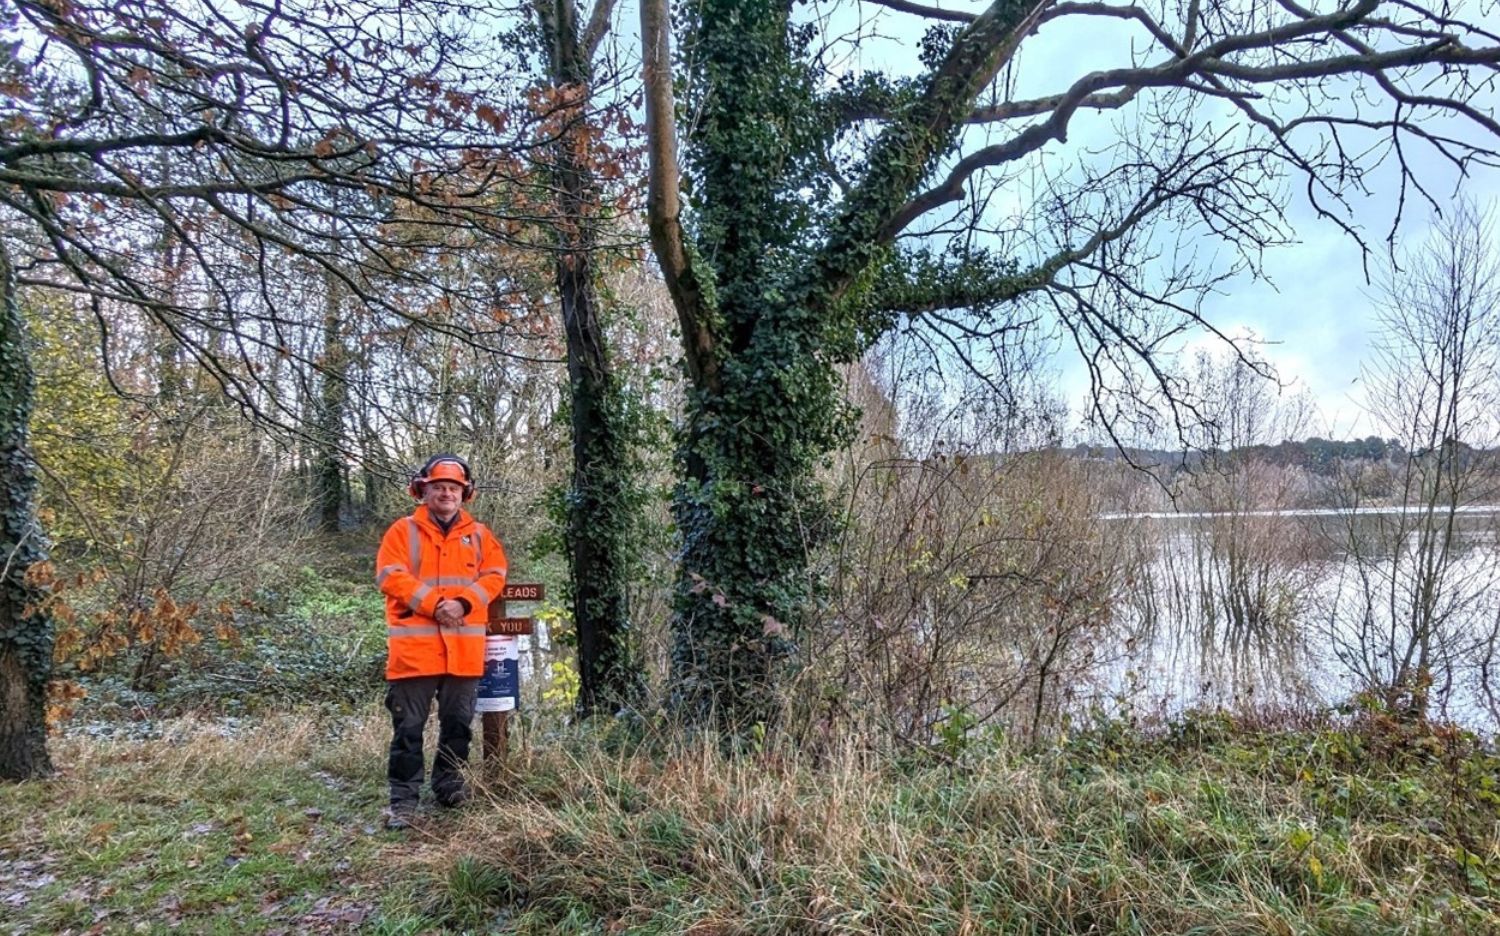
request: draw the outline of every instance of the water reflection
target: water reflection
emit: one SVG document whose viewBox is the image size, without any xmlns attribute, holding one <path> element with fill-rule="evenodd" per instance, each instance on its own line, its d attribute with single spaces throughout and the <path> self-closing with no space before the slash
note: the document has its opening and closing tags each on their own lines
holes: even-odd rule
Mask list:
<svg viewBox="0 0 1500 936">
<path fill-rule="evenodd" d="M 1146 710 L 1171 714 L 1189 706 L 1329 706 L 1377 686 L 1382 705 L 1425 706 L 1430 713 L 1489 734 L 1500 728 L 1496 691 L 1500 665 L 1495 655 L 1500 618 L 1495 586 L 1500 583 L 1500 508 L 1468 507 L 1447 515 L 1393 509 L 1112 515 L 1101 518 L 1135 543 L 1139 564 L 1127 574 L 1114 613 L 1121 649 L 1102 666 L 1096 691 Z"/>
</svg>

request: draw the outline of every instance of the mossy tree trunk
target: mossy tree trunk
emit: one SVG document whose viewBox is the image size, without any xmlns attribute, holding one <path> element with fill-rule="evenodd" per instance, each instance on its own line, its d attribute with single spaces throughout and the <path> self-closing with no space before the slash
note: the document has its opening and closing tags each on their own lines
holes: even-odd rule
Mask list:
<svg viewBox="0 0 1500 936">
<path fill-rule="evenodd" d="M 336 276 L 325 272 L 324 348 L 321 364 L 321 385 L 316 427 L 317 449 L 315 469 L 315 489 L 321 529 L 327 533 L 338 533 L 344 496 L 344 476 L 343 451 L 344 425 L 348 404 L 348 353 L 345 346 L 342 287 Z"/>
<path fill-rule="evenodd" d="M 558 206 L 554 221 L 556 244 L 555 276 L 566 335 L 573 469 L 565 507 L 570 597 L 578 640 L 579 690 L 578 708 L 581 716 L 614 711 L 637 700 L 641 677 L 631 646 L 629 578 L 637 564 L 638 498 L 634 496 L 628 405 L 609 358 L 600 291 L 598 227 L 601 221 L 601 196 L 591 143 L 592 57 L 608 23 L 613 0 L 598 0 L 587 24 L 581 24 L 574 0 L 536 0 L 536 14 L 542 29 L 550 80 L 560 108 L 555 116 L 562 124 L 549 156 Z"/>
<path fill-rule="evenodd" d="M 36 609 L 43 596 L 27 576 L 46 556 L 45 536 L 37 520 L 35 506 L 36 478 L 29 448 L 29 423 L 33 406 L 33 379 L 8 246 L 0 240 L 0 570 L 0 729 L 0 779 L 23 780 L 47 775 L 51 768 L 46 745 L 46 695 L 52 667 L 53 633 L 50 618 Z"/>
</svg>

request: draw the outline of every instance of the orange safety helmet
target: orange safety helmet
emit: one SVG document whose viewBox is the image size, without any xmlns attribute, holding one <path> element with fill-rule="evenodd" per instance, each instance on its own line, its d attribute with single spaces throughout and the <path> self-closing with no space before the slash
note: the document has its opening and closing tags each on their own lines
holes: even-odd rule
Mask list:
<svg viewBox="0 0 1500 936">
<path fill-rule="evenodd" d="M 425 486 L 429 481 L 444 480 L 461 484 L 463 488 L 462 500 L 466 502 L 472 499 L 476 490 L 469 467 L 462 458 L 451 454 L 440 454 L 432 457 L 410 481 L 408 491 L 411 496 L 419 500 L 423 498 Z"/>
</svg>

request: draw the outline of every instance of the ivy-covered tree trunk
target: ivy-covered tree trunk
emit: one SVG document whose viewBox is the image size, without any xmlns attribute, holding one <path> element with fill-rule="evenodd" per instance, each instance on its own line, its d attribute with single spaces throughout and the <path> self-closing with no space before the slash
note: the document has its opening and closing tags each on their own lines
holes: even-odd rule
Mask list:
<svg viewBox="0 0 1500 936">
<path fill-rule="evenodd" d="M 782 670 L 795 660 L 796 641 L 819 587 L 811 562 L 834 528 L 834 518 L 815 472 L 856 425 L 839 385 L 837 365 L 857 358 L 878 306 L 867 295 L 886 263 L 905 205 L 953 142 L 977 94 L 991 81 L 1038 6 L 1033 0 L 1001 0 L 954 37 L 923 80 L 882 102 L 894 116 L 869 152 L 856 185 L 832 201 L 827 152 L 846 109 L 822 91 L 809 63 L 812 32 L 793 23 L 788 6 L 775 0 L 705 0 L 682 9 L 695 129 L 682 157 L 682 172 L 693 184 L 691 228 L 683 223 L 676 187 L 673 91 L 665 0 L 643 0 L 642 12 L 651 184 L 649 211 L 653 246 L 677 308 L 691 384 L 675 513 L 684 542 L 674 617 L 673 684 L 678 704 L 691 719 L 715 719 L 732 733 L 777 719 Z"/>
<path fill-rule="evenodd" d="M 591 160 L 589 113 L 592 76 L 591 57 L 610 11 L 610 0 L 600 0 L 587 29 L 581 27 L 573 0 L 538 0 L 537 12 L 547 50 L 550 79 L 561 106 L 556 116 L 563 124 L 550 153 L 557 195 L 555 273 L 566 337 L 572 437 L 573 471 L 565 509 L 570 595 L 578 641 L 579 713 L 586 717 L 598 711 L 613 711 L 636 700 L 641 675 L 632 654 L 628 580 L 636 564 L 637 498 L 632 496 L 631 435 L 623 390 L 611 369 L 603 324 L 596 258 L 600 195 Z"/>
<path fill-rule="evenodd" d="M 682 565 L 676 594 L 673 657 L 674 685 L 678 704 L 694 719 L 716 719 L 731 731 L 774 722 L 779 709 L 780 670 L 790 662 L 809 602 L 818 590 L 808 559 L 827 541 L 835 520 L 814 471 L 849 421 L 836 387 L 835 371 L 795 335 L 778 342 L 758 342 L 727 367 L 717 391 L 694 393 L 682 457 L 684 478 L 677 491 L 674 513 L 683 537 Z M 734 425 L 733 434 L 713 431 L 719 425 Z"/>
<path fill-rule="evenodd" d="M 23 780 L 46 775 L 51 768 L 46 746 L 46 695 L 52 667 L 53 633 L 50 619 L 35 608 L 43 596 L 28 581 L 28 571 L 46 559 L 44 534 L 35 515 L 36 480 L 30 453 L 28 425 L 33 405 L 33 379 L 16 292 L 15 279 L 7 246 L 0 240 L 0 571 L 0 710 L 0 779 Z"/>
<path fill-rule="evenodd" d="M 688 27 L 694 38 L 700 123 L 685 161 L 696 186 L 698 248 L 712 259 L 715 307 L 696 324 L 710 351 L 690 371 L 692 382 L 674 513 L 684 541 L 672 649 L 677 703 L 693 718 L 715 717 L 733 729 L 775 718 L 777 671 L 789 653 L 813 585 L 808 576 L 808 555 L 826 539 L 830 518 L 813 473 L 821 457 L 839 441 L 843 423 L 826 331 L 786 294 L 787 249 L 809 228 L 807 205 L 786 192 L 785 176 L 806 155 L 810 77 L 798 62 L 786 4 L 774 2 L 702 3 Z"/>
<path fill-rule="evenodd" d="M 348 393 L 347 381 L 348 355 L 344 345 L 340 282 L 331 272 L 325 275 L 324 350 L 322 364 L 322 377 L 316 434 L 318 441 L 317 461 L 315 467 L 315 485 L 321 528 L 328 533 L 338 533 L 341 511 L 344 498 L 342 444 Z"/>
</svg>

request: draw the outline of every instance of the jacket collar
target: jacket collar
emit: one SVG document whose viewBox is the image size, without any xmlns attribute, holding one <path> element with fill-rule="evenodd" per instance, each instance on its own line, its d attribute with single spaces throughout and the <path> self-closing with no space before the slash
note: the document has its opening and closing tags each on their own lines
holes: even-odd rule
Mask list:
<svg viewBox="0 0 1500 936">
<path fill-rule="evenodd" d="M 428 507 L 424 504 L 420 504 L 412 515 L 419 525 L 424 526 L 441 538 L 444 534 L 442 528 L 431 515 Z M 472 516 L 460 508 L 452 525 L 448 531 L 449 535 L 463 531 L 474 523 Z"/>
</svg>

